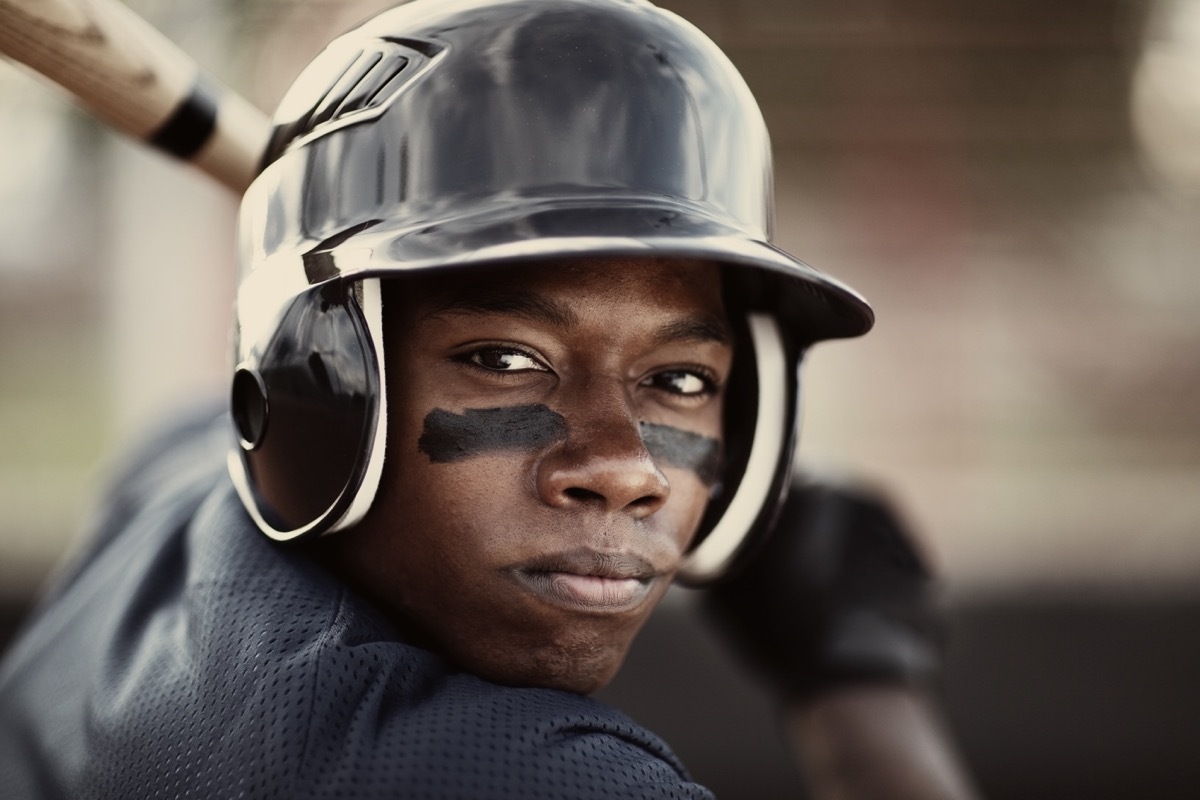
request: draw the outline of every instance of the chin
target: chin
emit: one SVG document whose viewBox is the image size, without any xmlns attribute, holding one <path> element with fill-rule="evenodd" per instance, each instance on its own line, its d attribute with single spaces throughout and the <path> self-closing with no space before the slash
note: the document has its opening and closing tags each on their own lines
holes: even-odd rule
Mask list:
<svg viewBox="0 0 1200 800">
<path fill-rule="evenodd" d="M 589 647 L 577 647 L 505 648 L 504 652 L 491 651 L 467 654 L 459 660 L 467 670 L 493 682 L 512 686 L 556 689 L 586 695 L 601 690 L 616 676 L 628 652 L 629 642 L 618 645 L 611 644 Z"/>
</svg>

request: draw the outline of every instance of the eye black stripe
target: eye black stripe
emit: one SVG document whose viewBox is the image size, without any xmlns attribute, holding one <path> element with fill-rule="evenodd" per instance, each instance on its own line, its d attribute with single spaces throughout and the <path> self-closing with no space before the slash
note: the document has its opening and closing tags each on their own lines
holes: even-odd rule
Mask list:
<svg viewBox="0 0 1200 800">
<path fill-rule="evenodd" d="M 425 417 L 423 433 L 418 441 L 418 450 L 429 456 L 431 462 L 438 463 L 452 462 L 471 457 L 481 453 L 502 450 L 530 450 L 567 438 L 567 425 L 562 416 L 541 403 L 517 406 L 486 409 L 468 409 L 459 414 L 441 409 L 434 409 Z"/>
<path fill-rule="evenodd" d="M 720 467 L 720 443 L 717 439 L 670 426 L 644 422 L 640 422 L 640 431 L 647 450 L 655 460 L 674 467 L 693 470 L 706 484 L 712 484 L 717 478 Z"/>
</svg>

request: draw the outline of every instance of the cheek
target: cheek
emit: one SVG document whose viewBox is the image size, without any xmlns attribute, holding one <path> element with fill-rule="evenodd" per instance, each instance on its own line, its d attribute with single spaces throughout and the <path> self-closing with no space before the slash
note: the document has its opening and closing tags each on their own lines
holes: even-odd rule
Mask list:
<svg viewBox="0 0 1200 800">
<path fill-rule="evenodd" d="M 709 501 L 711 489 L 707 483 L 701 481 L 694 472 L 672 469 L 665 470 L 672 488 L 667 508 L 671 516 L 670 528 L 674 531 L 674 540 L 681 554 L 686 551 L 695 537 Z"/>
<path fill-rule="evenodd" d="M 385 472 L 384 479 L 387 498 L 381 510 L 410 541 L 401 548 L 411 551 L 411 557 L 439 570 L 481 571 L 502 558 L 508 544 L 501 533 L 504 520 L 520 517 L 520 491 L 527 466 L 516 456 L 491 455 L 448 462 L 435 460 L 417 448 L 423 428 L 413 425 L 391 444 L 391 469 Z"/>
<path fill-rule="evenodd" d="M 469 626 L 471 614 L 466 614 L 462 604 L 471 603 L 471 588 L 486 584 L 505 556 L 504 540 L 497 536 L 489 510 L 496 505 L 488 495 L 488 485 L 472 472 L 454 465 L 422 463 L 421 459 L 406 459 L 406 463 L 392 474 L 385 501 L 378 507 L 369 548 L 363 551 L 377 593 L 391 606 L 442 635 L 446 615 L 458 619 L 457 626 Z"/>
</svg>

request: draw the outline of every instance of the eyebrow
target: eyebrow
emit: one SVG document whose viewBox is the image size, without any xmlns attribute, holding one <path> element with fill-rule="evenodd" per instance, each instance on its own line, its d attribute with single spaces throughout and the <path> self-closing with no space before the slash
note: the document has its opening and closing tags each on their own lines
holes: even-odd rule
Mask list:
<svg viewBox="0 0 1200 800">
<path fill-rule="evenodd" d="M 429 318 L 457 314 L 503 314 L 562 328 L 571 328 L 579 323 L 579 316 L 566 305 L 538 295 L 523 292 L 489 288 L 488 290 L 458 295 L 440 300 L 429 300 L 430 307 L 425 316 Z M 691 341 L 700 342 L 714 341 L 726 345 L 731 344 L 733 339 L 730 327 L 722 317 L 709 314 L 699 314 L 665 324 L 655 333 L 654 340 L 659 345 Z"/>
<path fill-rule="evenodd" d="M 434 317 L 446 314 L 503 314 L 563 328 L 572 327 L 578 323 L 578 316 L 567 306 L 540 296 L 519 292 L 490 289 L 489 291 L 457 296 L 441 302 L 432 301 L 427 317 Z"/>
<path fill-rule="evenodd" d="M 715 341 L 721 344 L 728 345 L 732 343 L 732 333 L 729 326 L 722 318 L 710 315 L 701 315 L 672 322 L 660 328 L 655 337 L 656 343 L 665 344 L 691 341 L 702 342 Z"/>
</svg>

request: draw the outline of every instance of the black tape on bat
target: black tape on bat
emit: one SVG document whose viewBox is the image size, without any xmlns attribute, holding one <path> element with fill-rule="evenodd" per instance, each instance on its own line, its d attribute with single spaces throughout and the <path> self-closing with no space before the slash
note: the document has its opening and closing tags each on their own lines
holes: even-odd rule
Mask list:
<svg viewBox="0 0 1200 800">
<path fill-rule="evenodd" d="M 183 101 L 148 140 L 152 146 L 185 160 L 189 159 L 197 153 L 211 137 L 216 126 L 217 108 L 217 94 L 211 84 L 200 76 L 188 95 Z"/>
</svg>

